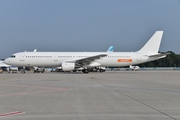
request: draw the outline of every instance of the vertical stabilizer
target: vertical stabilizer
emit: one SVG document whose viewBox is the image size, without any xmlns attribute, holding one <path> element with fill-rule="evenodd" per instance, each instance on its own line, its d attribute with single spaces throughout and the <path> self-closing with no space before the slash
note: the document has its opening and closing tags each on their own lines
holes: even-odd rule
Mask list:
<svg viewBox="0 0 180 120">
<path fill-rule="evenodd" d="M 161 41 L 163 33 L 163 31 L 156 31 L 154 34 L 149 40 L 138 52 L 145 52 L 154 53 L 158 53 Z"/>
<path fill-rule="evenodd" d="M 114 50 L 114 46 L 110 46 L 108 50 L 106 51 L 109 52 L 113 52 Z"/>
</svg>

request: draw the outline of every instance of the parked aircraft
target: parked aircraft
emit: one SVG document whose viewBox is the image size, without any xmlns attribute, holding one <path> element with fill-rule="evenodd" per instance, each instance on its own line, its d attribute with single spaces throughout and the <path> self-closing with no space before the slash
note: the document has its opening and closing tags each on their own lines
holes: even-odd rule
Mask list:
<svg viewBox="0 0 180 120">
<path fill-rule="evenodd" d="M 6 63 L 2 60 L 0 60 L 0 66 L 3 70 L 4 69 L 8 67 L 10 67 L 10 65 L 4 64 Z"/>
<path fill-rule="evenodd" d="M 17 72 L 18 71 L 18 67 L 13 66 L 9 65 L 8 65 L 2 60 L 0 60 L 0 68 L 5 71 L 12 72 Z"/>
<path fill-rule="evenodd" d="M 29 66 L 44 67 L 57 67 L 61 66 L 62 70 L 65 71 L 81 70 L 84 73 L 89 73 L 90 68 L 103 67 L 116 67 L 133 65 L 143 63 L 160 59 L 166 57 L 167 53 L 158 53 L 163 33 L 163 31 L 156 31 L 152 37 L 149 40 L 139 51 L 135 52 L 36 52 L 21 52 L 13 54 L 13 55 L 5 60 L 5 63 L 10 65 L 19 66 L 24 66 L 31 67 Z"/>
</svg>

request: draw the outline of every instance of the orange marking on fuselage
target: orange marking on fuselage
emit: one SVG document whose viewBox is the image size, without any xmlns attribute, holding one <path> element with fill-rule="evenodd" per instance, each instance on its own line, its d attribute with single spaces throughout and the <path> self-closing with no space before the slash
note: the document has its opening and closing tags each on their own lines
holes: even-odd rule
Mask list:
<svg viewBox="0 0 180 120">
<path fill-rule="evenodd" d="M 132 62 L 132 59 L 119 59 L 116 61 L 121 62 Z"/>
</svg>

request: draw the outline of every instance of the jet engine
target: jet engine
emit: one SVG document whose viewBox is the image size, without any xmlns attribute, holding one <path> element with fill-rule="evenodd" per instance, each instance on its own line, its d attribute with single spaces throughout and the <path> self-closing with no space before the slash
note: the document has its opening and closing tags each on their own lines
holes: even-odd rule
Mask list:
<svg viewBox="0 0 180 120">
<path fill-rule="evenodd" d="M 63 71 L 71 71 L 75 69 L 75 63 L 64 63 L 66 62 L 62 63 L 62 65 L 61 66 Z"/>
</svg>

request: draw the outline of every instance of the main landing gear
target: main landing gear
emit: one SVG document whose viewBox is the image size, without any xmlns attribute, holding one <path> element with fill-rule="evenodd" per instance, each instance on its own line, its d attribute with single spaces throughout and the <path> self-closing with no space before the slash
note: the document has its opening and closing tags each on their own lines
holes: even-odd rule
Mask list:
<svg viewBox="0 0 180 120">
<path fill-rule="evenodd" d="M 24 67 L 20 70 L 23 75 L 25 72 L 25 67 Z"/>
<path fill-rule="evenodd" d="M 86 69 L 82 70 L 83 73 L 88 74 L 89 73 L 89 69 Z"/>
</svg>

